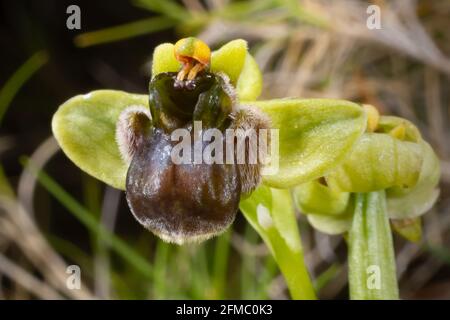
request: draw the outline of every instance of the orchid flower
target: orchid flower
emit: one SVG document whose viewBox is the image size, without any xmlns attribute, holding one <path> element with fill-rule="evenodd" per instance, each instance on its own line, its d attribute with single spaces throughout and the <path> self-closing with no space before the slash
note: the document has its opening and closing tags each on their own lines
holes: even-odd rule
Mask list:
<svg viewBox="0 0 450 320">
<path fill-rule="evenodd" d="M 296 299 L 315 299 L 315 293 L 305 264 L 293 201 L 315 228 L 332 234 L 349 232 L 350 285 L 352 298 L 397 298 L 395 270 L 388 216 L 399 222 L 415 219 L 430 208 L 437 196 L 436 184 L 439 177 L 439 165 L 432 149 L 421 137 L 415 126 L 404 119 L 382 116 L 372 107 L 335 99 L 305 99 L 289 98 L 258 101 L 262 88 L 262 75 L 244 40 L 233 40 L 212 53 L 206 44 L 195 38 L 185 38 L 175 44 L 165 43 L 155 48 L 148 94 L 138 94 L 112 90 L 99 90 L 74 97 L 60 106 L 52 121 L 53 132 L 63 151 L 82 170 L 111 186 L 125 191 L 131 211 L 140 223 L 163 240 L 179 244 L 204 241 L 225 231 L 233 221 L 239 209 L 268 246 L 284 276 L 292 297 Z M 276 139 L 270 139 L 271 146 L 276 145 L 276 153 L 263 153 L 272 165 L 276 161 L 276 170 L 268 172 L 266 162 L 228 164 L 208 163 L 174 164 L 168 156 L 175 143 L 169 138 L 181 128 L 193 134 L 197 120 L 203 124 L 203 129 L 213 129 L 220 133 L 230 129 L 276 130 Z M 383 268 L 382 289 L 378 294 L 367 294 L 365 269 L 369 262 Z M 396 228 L 406 235 L 411 229 L 407 223 L 395 223 Z M 197 140 L 194 136 L 189 151 L 182 156 L 190 156 Z M 200 140 L 200 148 L 206 148 L 204 140 Z"/>
</svg>

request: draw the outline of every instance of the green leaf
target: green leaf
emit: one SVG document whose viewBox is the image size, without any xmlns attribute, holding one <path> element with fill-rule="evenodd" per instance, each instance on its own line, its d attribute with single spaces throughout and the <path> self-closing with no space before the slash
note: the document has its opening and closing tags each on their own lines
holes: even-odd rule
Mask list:
<svg viewBox="0 0 450 320">
<path fill-rule="evenodd" d="M 300 185 L 294 188 L 293 195 L 297 206 L 301 212 L 307 214 L 330 215 L 338 215 L 342 213 L 346 210 L 348 203 L 350 194 L 346 192 L 341 192 L 332 189 L 316 180 L 313 180 Z"/>
<path fill-rule="evenodd" d="M 263 176 L 265 183 L 273 187 L 282 188 L 287 188 L 321 177 L 328 171 L 340 163 L 351 149 L 363 132 L 366 126 L 366 112 L 358 105 L 348 101 L 329 99 L 278 99 L 265 101 L 256 101 L 251 103 L 259 108 L 270 116 L 273 128 L 279 129 L 279 169 L 276 174 Z"/>
<path fill-rule="evenodd" d="M 211 72 L 223 72 L 228 75 L 232 84 L 236 86 L 237 82 L 245 64 L 247 55 L 247 42 L 241 39 L 237 39 L 229 42 L 216 51 L 213 52 L 211 58 Z"/>
<path fill-rule="evenodd" d="M 394 186 L 405 187 L 413 187 L 418 181 L 423 159 L 422 148 L 420 144 L 396 139 L 387 134 L 375 133 L 366 133 L 359 140 L 353 150 L 341 165 L 329 173 L 326 177 L 326 181 L 330 187 L 338 190 L 350 192 L 367 192 L 386 189 Z"/>
<path fill-rule="evenodd" d="M 287 284 L 291 294 L 294 299 L 315 299 L 315 294 L 303 258 L 303 253 L 292 201 L 289 190 L 273 189 L 266 186 L 262 185 L 251 194 L 251 196 L 241 201 L 240 208 L 246 218 L 252 226 L 259 234 L 269 248 L 285 278 Z"/>
<path fill-rule="evenodd" d="M 180 70 L 181 66 L 180 62 L 176 60 L 174 53 L 174 45 L 170 43 L 164 43 L 157 46 L 154 51 L 153 55 L 152 66 L 152 78 L 154 78 L 157 74 L 165 72 L 177 72 Z"/>
<path fill-rule="evenodd" d="M 348 255 L 349 273 L 350 296 L 352 300 L 367 300 L 398 299 L 398 289 L 396 275 L 395 257 L 394 254 L 392 236 L 386 209 L 385 195 L 384 191 L 380 191 L 363 194 L 357 194 L 355 198 L 355 208 L 352 225 L 349 235 L 349 251 Z"/>
<path fill-rule="evenodd" d="M 148 106 L 148 96 L 128 93 L 120 91 L 108 90 L 101 90 L 82 95 L 76 96 L 62 104 L 54 115 L 52 121 L 52 129 L 54 135 L 65 154 L 80 168 L 94 177 L 116 188 L 124 190 L 126 174 L 128 166 L 122 159 L 115 138 L 116 123 L 119 115 L 127 106 L 134 105 Z"/>
<path fill-rule="evenodd" d="M 440 176 L 440 162 L 430 145 L 424 141 L 421 142 L 423 161 L 419 178 L 417 184 L 412 188 L 392 188 L 387 190 L 387 206 L 390 218 L 396 219 L 415 218 L 427 212 L 435 203 L 439 195 L 439 190 L 437 187 Z"/>
<path fill-rule="evenodd" d="M 236 87 L 239 98 L 242 101 L 252 101 L 257 99 L 261 93 L 262 89 L 262 75 L 258 65 L 255 60 L 250 53 L 247 53 L 244 65 L 241 73 L 237 82 L 237 86 Z"/>
</svg>

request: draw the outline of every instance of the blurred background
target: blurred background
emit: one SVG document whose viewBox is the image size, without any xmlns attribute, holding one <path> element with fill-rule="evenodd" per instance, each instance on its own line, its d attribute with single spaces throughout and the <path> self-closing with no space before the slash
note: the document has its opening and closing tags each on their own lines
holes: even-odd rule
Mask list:
<svg viewBox="0 0 450 320">
<path fill-rule="evenodd" d="M 363 1 L 359 0 L 257 0 L 245 1 L 223 0 L 162 0 L 80 1 L 48 0 L 13 1 L 1 0 L 0 9 L 0 299 L 57 299 L 61 298 L 142 299 L 289 298 L 285 283 L 275 263 L 261 240 L 240 215 L 227 233 L 203 244 L 180 247 L 163 243 L 141 227 L 134 219 L 127 206 L 123 192 L 110 188 L 79 170 L 59 149 L 51 134 L 51 117 L 61 103 L 75 95 L 104 87 L 145 94 L 150 76 L 151 53 L 160 42 L 171 42 L 188 35 L 198 36 L 214 48 L 234 38 L 245 38 L 264 75 L 263 98 L 294 96 L 307 98 L 322 97 L 341 98 L 375 105 L 384 113 L 402 116 L 416 123 L 442 160 L 441 196 L 433 209 L 423 217 L 424 240 L 417 244 L 408 243 L 395 235 L 396 254 L 401 297 L 405 299 L 450 299 L 450 25 L 450 1 L 434 0 Z M 307 263 L 321 299 L 348 299 L 346 246 L 342 237 L 330 237 L 310 229 L 303 216 L 298 216 Z M 68 265 L 78 265 L 81 270 L 81 290 L 71 290 L 66 286 Z M 81 11 L 81 29 L 69 30 L 66 25 L 68 5 L 78 5 Z M 371 30 L 366 27 L 368 5 L 381 7 L 381 30 Z M 43 172 L 38 179 L 26 166 L 28 159 Z"/>
</svg>

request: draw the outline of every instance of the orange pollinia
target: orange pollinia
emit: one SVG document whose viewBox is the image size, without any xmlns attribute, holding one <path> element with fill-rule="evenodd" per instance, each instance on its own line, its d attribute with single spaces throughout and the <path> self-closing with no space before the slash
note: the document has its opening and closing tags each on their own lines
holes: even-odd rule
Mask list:
<svg viewBox="0 0 450 320">
<path fill-rule="evenodd" d="M 199 72 L 205 69 L 209 65 L 210 61 L 211 53 L 210 49 L 207 44 L 200 40 L 194 37 L 190 37 L 181 39 L 175 44 L 174 48 L 174 52 L 175 58 L 183 64 L 182 68 L 178 74 L 177 79 L 183 81 L 187 76 L 187 80 L 193 80 Z"/>
</svg>

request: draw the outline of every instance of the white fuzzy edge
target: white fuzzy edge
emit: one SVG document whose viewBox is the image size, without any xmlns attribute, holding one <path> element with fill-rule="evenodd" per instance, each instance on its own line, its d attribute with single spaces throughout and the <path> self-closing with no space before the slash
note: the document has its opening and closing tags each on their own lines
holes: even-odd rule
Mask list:
<svg viewBox="0 0 450 320">
<path fill-rule="evenodd" d="M 133 125 L 129 121 L 130 115 L 138 113 L 145 114 L 149 118 L 150 122 L 152 118 L 148 107 L 141 105 L 130 105 L 123 110 L 120 114 L 117 121 L 116 125 L 116 129 L 115 138 L 117 144 L 122 158 L 126 163 L 130 163 L 131 159 L 129 142 L 126 138 L 129 132 L 129 128 Z"/>
<path fill-rule="evenodd" d="M 228 96 L 230 97 L 232 104 L 232 112 L 233 112 L 237 109 L 239 104 L 237 92 L 233 85 L 231 83 L 230 78 L 226 74 L 222 72 L 219 72 L 215 74 L 220 77 L 224 83 L 223 89 Z"/>
<path fill-rule="evenodd" d="M 197 234 L 190 234 L 183 232 L 170 231 L 166 229 L 163 225 L 158 225 L 158 223 L 149 219 L 142 219 L 138 217 L 134 214 L 133 210 L 131 210 L 135 219 L 147 229 L 160 238 L 164 241 L 169 243 L 173 243 L 179 245 L 190 243 L 198 243 L 219 235 L 226 231 L 228 228 L 234 221 L 235 215 L 229 220 L 215 228 L 211 231 L 207 233 Z"/>
</svg>

